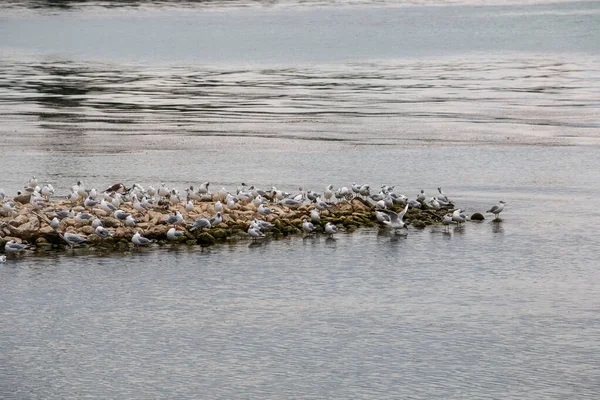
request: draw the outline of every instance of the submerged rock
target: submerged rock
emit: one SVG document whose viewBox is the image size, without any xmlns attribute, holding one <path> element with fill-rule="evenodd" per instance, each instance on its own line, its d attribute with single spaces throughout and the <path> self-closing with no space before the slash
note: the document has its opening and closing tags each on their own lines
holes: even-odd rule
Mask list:
<svg viewBox="0 0 600 400">
<path fill-rule="evenodd" d="M 481 221 L 485 220 L 485 217 L 480 213 L 477 212 L 471 215 L 471 220 L 474 221 Z"/>
</svg>

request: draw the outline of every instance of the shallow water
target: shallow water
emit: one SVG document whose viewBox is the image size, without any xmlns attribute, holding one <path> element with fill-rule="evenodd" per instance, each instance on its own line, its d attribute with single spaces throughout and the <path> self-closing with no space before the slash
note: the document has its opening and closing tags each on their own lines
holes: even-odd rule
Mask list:
<svg viewBox="0 0 600 400">
<path fill-rule="evenodd" d="M 600 345 L 598 242 L 593 236 L 600 213 L 595 205 L 600 179 L 599 134 L 598 3 L 588 2 L 491 7 L 474 1 L 451 7 L 399 7 L 388 1 L 381 7 L 314 7 L 314 3 L 284 2 L 270 8 L 249 3 L 193 3 L 141 2 L 135 7 L 104 8 L 101 2 L 54 3 L 31 1 L 0 7 L 0 187 L 14 194 L 32 174 L 54 185 L 63 196 L 78 179 L 101 189 L 118 181 L 183 188 L 204 181 L 233 190 L 241 182 L 289 190 L 361 183 L 396 185 L 397 191 L 412 197 L 424 188 L 431 197 L 439 185 L 466 212 L 484 211 L 501 199 L 507 201 L 502 223 L 470 223 L 445 235 L 440 227 L 409 231 L 408 237 L 394 237 L 371 228 L 337 235 L 334 240 L 321 236 L 257 242 L 248 240 L 212 247 L 160 247 L 116 254 L 82 251 L 23 255 L 0 266 L 0 398 L 301 398 L 530 399 L 597 398 Z"/>
</svg>

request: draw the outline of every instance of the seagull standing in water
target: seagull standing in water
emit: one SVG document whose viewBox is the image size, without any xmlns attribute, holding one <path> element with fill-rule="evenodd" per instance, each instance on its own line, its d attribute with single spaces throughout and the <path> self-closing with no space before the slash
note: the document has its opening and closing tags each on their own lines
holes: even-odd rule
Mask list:
<svg viewBox="0 0 600 400">
<path fill-rule="evenodd" d="M 452 213 L 452 220 L 456 222 L 460 228 L 461 225 L 460 224 L 465 222 L 466 220 L 465 216 L 459 208 Z"/>
<path fill-rule="evenodd" d="M 255 241 L 257 238 L 264 237 L 265 235 L 265 234 L 261 232 L 259 228 L 255 227 L 255 225 L 253 224 L 248 228 L 247 232 Z"/>
<path fill-rule="evenodd" d="M 303 232 L 309 233 L 313 232 L 315 230 L 315 226 L 310 222 L 309 222 L 305 219 L 303 219 L 302 228 L 305 231 Z"/>
<path fill-rule="evenodd" d="M 452 214 L 446 214 L 443 218 L 442 223 L 445 227 L 446 228 L 446 232 L 449 232 L 449 226 L 453 221 Z"/>
<path fill-rule="evenodd" d="M 336 233 L 338 232 L 338 230 L 337 226 L 336 226 L 330 222 L 327 222 L 325 226 L 325 232 L 331 236 Z"/>
<path fill-rule="evenodd" d="M 5 263 L 7 258 L 6 255 L 0 255 L 0 263 Z"/>
<path fill-rule="evenodd" d="M 506 203 L 503 201 L 499 201 L 499 203 L 490 209 L 485 212 L 489 213 L 493 213 L 495 216 L 495 218 L 499 218 L 499 215 L 502 211 L 503 210 Z"/>
<path fill-rule="evenodd" d="M 404 223 L 403 218 L 406 213 L 408 209 L 408 205 L 406 205 L 404 209 L 400 213 L 396 213 L 392 211 L 384 210 L 383 213 L 389 215 L 390 221 L 383 221 L 383 224 L 395 231 L 398 229 L 408 229 L 407 223 Z"/>
</svg>

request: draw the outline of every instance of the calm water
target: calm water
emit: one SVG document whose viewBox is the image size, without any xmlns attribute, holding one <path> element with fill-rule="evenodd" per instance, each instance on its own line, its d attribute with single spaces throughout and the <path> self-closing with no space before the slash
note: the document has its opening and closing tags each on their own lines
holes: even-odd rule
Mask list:
<svg viewBox="0 0 600 400">
<path fill-rule="evenodd" d="M 423 187 L 432 195 L 438 185 L 467 212 L 484 211 L 501 199 L 508 202 L 501 225 L 487 221 L 444 234 L 439 227 L 410 231 L 407 238 L 390 237 L 374 228 L 339 234 L 334 240 L 319 236 L 253 243 L 247 240 L 211 248 L 167 247 L 116 254 L 77 251 L 24 256 L 0 266 L 0 397 L 8 399 L 67 398 L 249 398 L 580 399 L 600 396 L 600 289 L 597 190 L 600 185 L 600 89 L 599 54 L 600 2 L 533 2 L 496 6 L 484 1 L 463 1 L 455 7 L 420 1 L 353 5 L 348 2 L 74 2 L 10 1 L 0 7 L 0 187 L 14 194 L 32 174 L 54 185 L 62 196 L 79 179 L 99 189 L 116 182 L 185 186 L 207 180 L 233 190 L 241 181 L 291 190 L 301 186 L 322 191 L 327 184 L 392 184 L 411 198 Z"/>
</svg>

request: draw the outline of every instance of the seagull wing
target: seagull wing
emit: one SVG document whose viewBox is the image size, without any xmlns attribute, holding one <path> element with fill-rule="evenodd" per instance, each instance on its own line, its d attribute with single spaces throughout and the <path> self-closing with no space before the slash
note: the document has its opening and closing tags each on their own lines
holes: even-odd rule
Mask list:
<svg viewBox="0 0 600 400">
<path fill-rule="evenodd" d="M 489 213 L 494 213 L 499 209 L 498 205 L 496 205 L 494 206 L 489 210 L 485 212 Z"/>
<path fill-rule="evenodd" d="M 408 209 L 408 203 L 403 210 L 404 211 L 401 211 L 398 215 L 399 220 L 402 221 L 404 216 L 406 213 Z"/>
<path fill-rule="evenodd" d="M 396 213 L 392 211 L 386 210 L 382 210 L 383 213 L 387 214 L 390 218 L 390 222 L 392 223 L 396 223 L 401 219 L 399 215 L 399 214 Z"/>
</svg>

